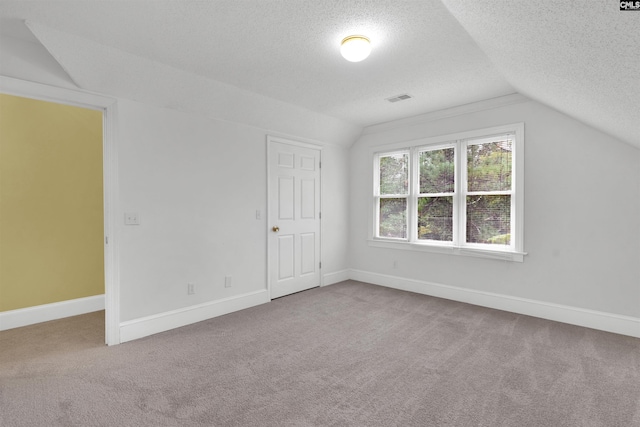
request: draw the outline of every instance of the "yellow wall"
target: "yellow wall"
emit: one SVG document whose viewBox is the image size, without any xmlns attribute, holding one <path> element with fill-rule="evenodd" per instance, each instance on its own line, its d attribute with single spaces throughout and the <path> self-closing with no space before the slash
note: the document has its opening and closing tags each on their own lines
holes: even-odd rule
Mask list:
<svg viewBox="0 0 640 427">
<path fill-rule="evenodd" d="M 0 94 L 0 312 L 100 294 L 104 294 L 102 148 L 102 112 L 47 102 Z"/>
</svg>

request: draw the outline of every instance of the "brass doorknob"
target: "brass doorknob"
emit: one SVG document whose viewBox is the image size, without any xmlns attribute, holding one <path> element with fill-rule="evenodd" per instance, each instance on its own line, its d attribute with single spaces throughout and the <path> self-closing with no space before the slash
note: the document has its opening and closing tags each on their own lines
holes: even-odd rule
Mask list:
<svg viewBox="0 0 640 427">
<path fill-rule="evenodd" d="M 272 229 L 273 232 L 277 232 L 279 231 L 279 227 L 277 226 L 273 226 Z"/>
</svg>

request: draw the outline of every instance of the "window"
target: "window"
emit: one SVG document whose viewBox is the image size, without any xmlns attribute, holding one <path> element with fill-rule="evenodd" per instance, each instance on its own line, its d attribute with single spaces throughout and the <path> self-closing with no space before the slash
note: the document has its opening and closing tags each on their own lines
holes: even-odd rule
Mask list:
<svg viewBox="0 0 640 427">
<path fill-rule="evenodd" d="M 512 125 L 417 141 L 407 147 L 388 146 L 384 151 L 374 153 L 374 217 L 371 243 L 375 246 L 390 246 L 405 249 L 425 250 L 523 261 L 523 164 L 524 124 Z"/>
<path fill-rule="evenodd" d="M 379 206 L 380 218 L 378 231 L 380 237 L 405 239 L 407 236 L 407 206 L 409 191 L 409 152 L 400 152 L 380 156 L 379 161 L 379 174 L 380 178 L 379 191 Z"/>
</svg>

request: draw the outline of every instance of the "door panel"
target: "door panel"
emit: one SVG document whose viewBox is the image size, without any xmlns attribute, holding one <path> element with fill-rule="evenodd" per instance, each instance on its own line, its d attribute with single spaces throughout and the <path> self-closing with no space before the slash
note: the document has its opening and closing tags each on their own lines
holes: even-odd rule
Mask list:
<svg viewBox="0 0 640 427">
<path fill-rule="evenodd" d="M 300 235 L 301 245 L 301 275 L 312 274 L 315 270 L 315 239 L 316 237 L 314 233 L 304 233 Z"/>
<path fill-rule="evenodd" d="M 284 177 L 278 177 L 278 218 L 280 220 L 294 220 L 295 200 L 294 192 L 295 182 L 294 177 Z"/>
<path fill-rule="evenodd" d="M 311 179 L 302 179 L 301 182 L 301 219 L 308 219 L 312 220 L 315 219 L 316 210 L 315 207 L 315 180 Z"/>
<path fill-rule="evenodd" d="M 280 167 L 289 168 L 293 168 L 294 166 L 294 157 L 293 153 L 287 153 L 282 152 L 278 153 L 278 166 Z"/>
<path fill-rule="evenodd" d="M 320 282 L 320 211 L 320 150 L 287 142 L 282 140 L 270 139 L 268 148 L 269 168 L 269 236 L 269 282 L 271 299 L 319 286 Z"/>
<path fill-rule="evenodd" d="M 278 251 L 277 255 L 278 261 L 278 279 L 280 280 L 294 278 L 294 273 L 295 257 L 294 255 L 295 251 L 294 235 L 281 235 L 277 236 L 278 244 Z"/>
<path fill-rule="evenodd" d="M 305 170 L 309 170 L 311 171 L 315 170 L 315 159 L 316 158 L 308 156 L 302 155 L 300 157 L 300 169 Z"/>
</svg>

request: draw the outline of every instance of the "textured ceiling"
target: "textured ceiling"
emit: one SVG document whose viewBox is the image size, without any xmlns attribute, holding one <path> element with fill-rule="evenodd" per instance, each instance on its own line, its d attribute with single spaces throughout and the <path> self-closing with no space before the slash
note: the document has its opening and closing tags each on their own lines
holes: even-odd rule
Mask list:
<svg viewBox="0 0 640 427">
<path fill-rule="evenodd" d="M 438 0 L 404 1 L 321 0 L 187 1 L 165 0 L 143 1 L 4 1 L 0 2 L 0 28 L 5 35 L 35 40 L 23 24 L 25 20 L 216 80 L 360 125 L 368 125 L 512 93 L 513 89 L 495 69 L 469 36 Z M 373 52 L 367 60 L 360 63 L 349 63 L 339 55 L 339 44 L 343 37 L 354 33 L 366 34 L 372 40 Z M 392 104 L 384 99 L 404 93 L 410 93 L 414 99 Z"/>
<path fill-rule="evenodd" d="M 479 1 L 457 0 L 442 0 L 487 55 L 497 69 L 518 92 L 543 103 L 632 144 L 640 147 L 640 12 L 620 11 L 618 0 L 578 0 L 569 2 L 558 0 L 524 1 L 484 0 Z"/>
<path fill-rule="evenodd" d="M 558 0 L 543 0 L 536 2 L 496 0 L 349 0 L 162 0 L 22 1 L 0 0 L 0 31 L 2 35 L 40 42 L 50 51 L 81 87 L 95 91 L 125 91 L 134 99 L 144 99 L 161 90 L 159 80 L 138 78 L 134 85 L 122 76 L 149 76 L 150 64 L 161 64 L 197 75 L 192 84 L 181 82 L 171 95 L 183 92 L 196 97 L 201 79 L 233 86 L 358 125 L 365 126 L 520 92 L 640 147 L 638 85 L 630 86 L 639 69 L 638 50 L 632 43 L 639 38 L 640 14 L 619 12 L 615 1 L 579 1 L 568 3 Z M 357 32 L 371 38 L 373 47 L 371 57 L 360 63 L 350 63 L 339 57 L 339 40 Z M 384 99 L 407 92 L 415 98 L 391 104 Z M 97 54 L 108 54 L 108 65 L 97 66 Z M 34 34 L 23 24 L 27 19 Z"/>
</svg>

